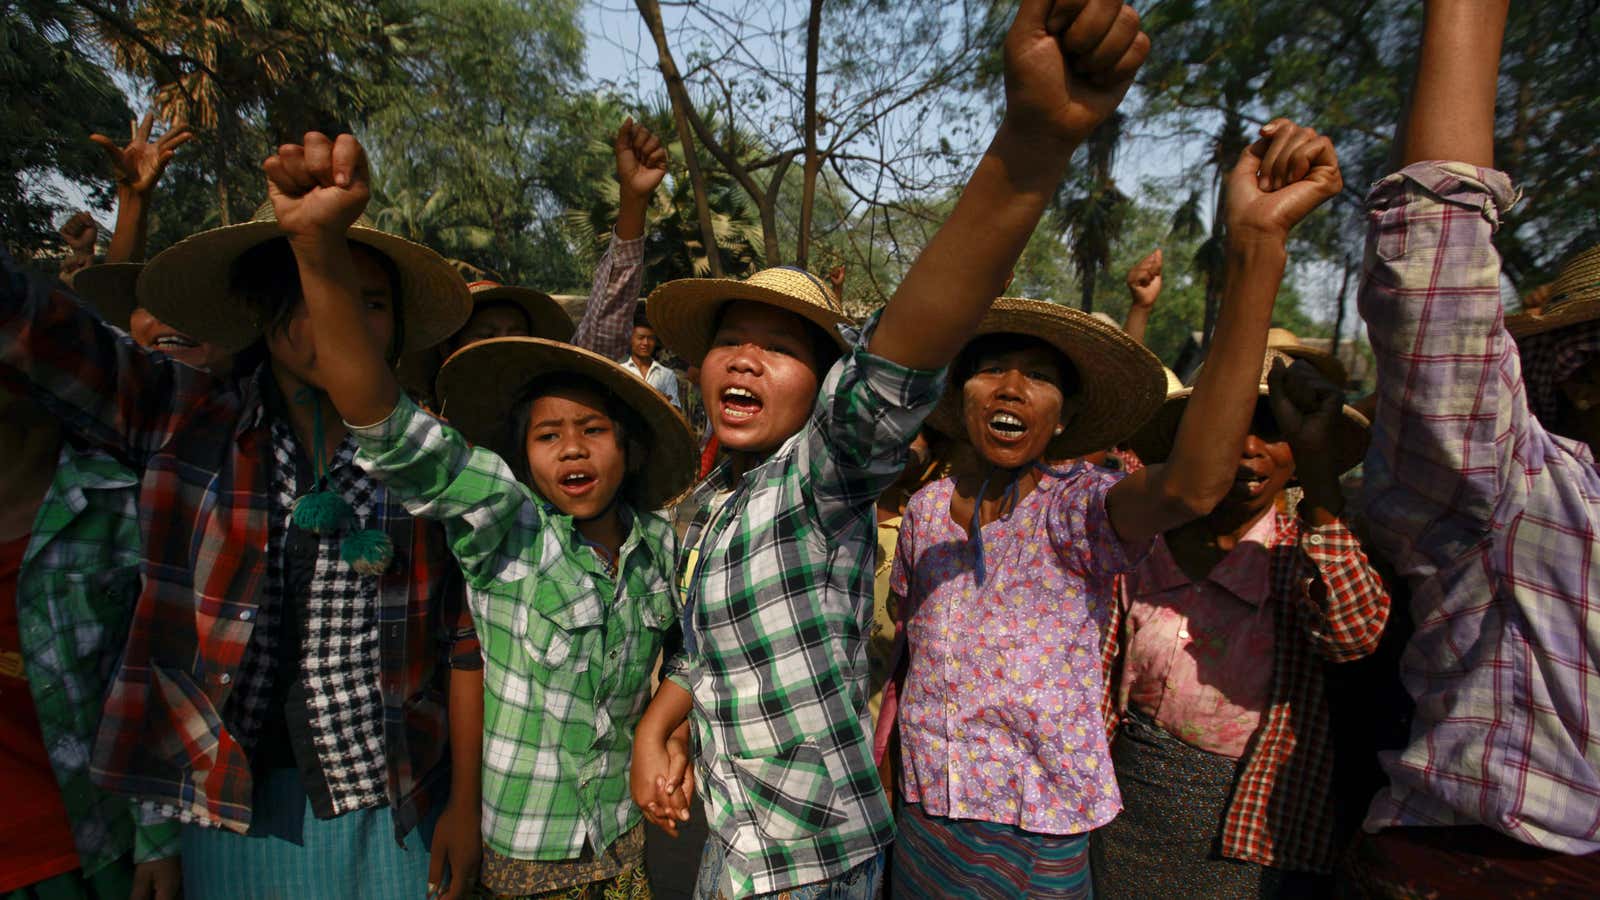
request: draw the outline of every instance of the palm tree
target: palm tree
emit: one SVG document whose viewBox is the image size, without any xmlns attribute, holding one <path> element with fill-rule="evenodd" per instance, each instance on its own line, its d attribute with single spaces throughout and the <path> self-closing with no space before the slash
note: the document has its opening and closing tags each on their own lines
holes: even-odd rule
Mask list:
<svg viewBox="0 0 1600 900">
<path fill-rule="evenodd" d="M 1070 231 L 1070 253 L 1080 286 L 1080 309 L 1092 313 L 1094 304 L 1093 295 L 1099 273 L 1109 267 L 1112 247 L 1121 235 L 1130 199 L 1118 189 L 1112 176 L 1116 153 L 1125 119 L 1120 113 L 1113 113 L 1086 141 L 1088 179 L 1079 193 L 1059 203 L 1060 220 Z"/>
</svg>

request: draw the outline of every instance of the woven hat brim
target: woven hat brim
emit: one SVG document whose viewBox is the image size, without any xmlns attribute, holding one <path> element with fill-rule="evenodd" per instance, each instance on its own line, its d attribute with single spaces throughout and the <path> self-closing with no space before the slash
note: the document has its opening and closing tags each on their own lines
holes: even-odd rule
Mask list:
<svg viewBox="0 0 1600 900">
<path fill-rule="evenodd" d="M 563 307 L 551 296 L 535 289 L 510 285 L 497 285 L 492 287 L 469 289 L 475 307 L 486 303 L 505 302 L 512 303 L 523 310 L 528 316 L 532 330 L 530 336 L 570 342 L 575 330 L 574 322 Z"/>
<path fill-rule="evenodd" d="M 605 357 L 568 344 L 537 338 L 507 337 L 476 342 L 451 355 L 439 372 L 437 386 L 442 415 L 472 443 L 490 448 L 505 457 L 526 451 L 521 446 L 505 447 L 505 429 L 513 407 L 526 386 L 535 378 L 556 372 L 585 376 L 607 388 L 642 420 L 649 432 L 639 442 L 650 450 L 633 477 L 642 480 L 637 493 L 646 509 L 661 509 L 676 503 L 692 488 L 698 468 L 698 446 L 692 430 L 685 418 L 653 387 Z"/>
<path fill-rule="evenodd" d="M 229 293 L 232 264 L 245 252 L 284 234 L 275 221 L 253 221 L 209 230 L 185 238 L 150 260 L 137 282 L 137 302 L 162 321 L 198 340 L 213 343 L 233 353 L 244 349 L 262 335 L 266 323 Z M 398 236 L 358 225 L 348 229 L 349 240 L 368 246 L 390 259 L 400 273 L 400 296 L 405 342 L 402 353 L 430 348 L 458 330 L 471 313 L 471 298 L 464 281 L 442 257 L 432 250 Z"/>
<path fill-rule="evenodd" d="M 822 329 L 843 352 L 850 348 L 838 327 L 849 322 L 845 315 L 802 298 L 761 285 L 733 279 L 692 278 L 672 281 L 662 285 L 650 294 L 646 301 L 647 317 L 663 347 L 692 365 L 700 365 L 710 347 L 719 310 L 727 302 L 743 300 L 766 304 L 799 315 Z"/>
<path fill-rule="evenodd" d="M 1054 437 L 1045 450 L 1049 459 L 1060 460 L 1108 449 L 1130 436 L 1162 404 L 1167 384 L 1160 360 L 1120 329 L 1078 310 L 1046 302 L 1016 298 L 998 298 L 972 337 L 1010 333 L 1041 339 L 1065 355 L 1077 370 L 1080 386 L 1076 411 L 1060 436 Z M 961 385 L 951 382 L 927 424 L 942 433 L 968 439 L 961 413 Z"/>
<path fill-rule="evenodd" d="M 1545 307 L 1537 311 L 1507 316 L 1505 322 L 1508 331 L 1517 339 L 1580 324 L 1600 318 L 1600 245 L 1579 252 L 1564 265 L 1552 287 L 1552 296 Z"/>
<path fill-rule="evenodd" d="M 141 272 L 146 266 L 142 263 L 107 263 L 84 268 L 73 276 L 73 290 L 82 299 L 94 307 L 104 320 L 125 330 L 129 328 L 132 312 L 137 306 L 136 285 Z"/>
<path fill-rule="evenodd" d="M 1145 425 L 1128 441 L 1128 445 L 1145 464 L 1165 463 L 1172 451 L 1183 414 L 1195 388 L 1187 387 L 1172 393 Z M 1344 405 L 1333 436 L 1333 454 L 1339 472 L 1347 471 L 1362 461 L 1370 441 L 1371 431 L 1370 421 L 1351 405 Z M 1267 397 L 1270 390 L 1264 385 L 1259 387 L 1258 399 Z"/>
</svg>

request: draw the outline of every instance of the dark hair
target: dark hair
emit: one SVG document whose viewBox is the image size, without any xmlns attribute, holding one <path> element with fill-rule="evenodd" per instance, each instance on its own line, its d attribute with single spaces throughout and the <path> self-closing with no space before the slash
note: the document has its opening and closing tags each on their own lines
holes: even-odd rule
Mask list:
<svg viewBox="0 0 1600 900">
<path fill-rule="evenodd" d="M 957 357 L 951 368 L 951 383 L 958 388 L 974 375 L 980 360 L 990 356 L 1038 347 L 1047 350 L 1055 361 L 1061 377 L 1060 387 L 1063 397 L 1069 397 L 1081 391 L 1082 385 L 1078 370 L 1069 358 L 1053 345 L 1039 338 L 1025 334 L 1004 332 L 983 335 L 968 343 Z"/>
<path fill-rule="evenodd" d="M 296 259 L 287 239 L 279 236 L 248 249 L 234 261 L 229 271 L 229 288 L 232 295 L 239 298 L 262 326 L 262 338 L 283 331 L 303 297 Z M 385 274 L 391 289 L 394 330 L 390 353 L 391 361 L 396 360 L 405 341 L 401 275 L 398 268 L 388 256 L 364 244 L 352 242 L 352 250 L 376 261 Z"/>
<path fill-rule="evenodd" d="M 837 341 L 820 326 L 798 313 L 773 307 L 792 316 L 803 324 L 816 364 L 816 375 L 820 381 L 831 369 L 841 355 Z M 727 311 L 737 302 L 759 303 L 759 301 L 732 300 L 723 303 L 718 307 L 712 321 L 711 331 L 713 336 L 719 331 Z"/>
<path fill-rule="evenodd" d="M 511 309 L 517 312 L 524 324 L 525 333 L 530 336 L 535 336 L 534 324 L 529 311 L 520 304 L 509 300 L 492 300 L 487 302 L 475 303 L 467 321 L 445 340 L 443 350 L 447 350 L 446 355 L 462 348 L 461 337 L 473 317 L 482 311 L 499 308 Z"/>
<path fill-rule="evenodd" d="M 639 508 L 640 481 L 633 477 L 642 466 L 647 453 L 646 444 L 650 431 L 642 418 L 601 382 L 583 375 L 569 372 L 554 372 L 534 378 L 522 388 L 513 404 L 502 439 L 502 455 L 520 481 L 537 491 L 527 459 L 526 445 L 533 403 L 541 398 L 563 390 L 579 390 L 595 394 L 602 399 L 602 410 L 612 421 L 619 446 L 624 452 L 625 477 L 621 490 L 622 495 L 634 508 Z"/>
</svg>

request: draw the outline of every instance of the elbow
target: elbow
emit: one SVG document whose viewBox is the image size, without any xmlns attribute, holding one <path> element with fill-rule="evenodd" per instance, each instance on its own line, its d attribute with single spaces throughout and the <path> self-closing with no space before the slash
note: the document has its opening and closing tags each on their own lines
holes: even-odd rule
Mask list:
<svg viewBox="0 0 1600 900">
<path fill-rule="evenodd" d="M 1171 518 L 1187 522 L 1209 515 L 1224 498 L 1230 485 L 1224 480 L 1213 484 L 1179 478 L 1165 478 L 1162 487 L 1162 504 Z"/>
</svg>

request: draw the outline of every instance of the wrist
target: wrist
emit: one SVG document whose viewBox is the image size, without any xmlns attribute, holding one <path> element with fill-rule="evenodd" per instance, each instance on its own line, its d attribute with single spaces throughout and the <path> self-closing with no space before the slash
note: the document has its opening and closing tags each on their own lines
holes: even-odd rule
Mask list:
<svg viewBox="0 0 1600 900">
<path fill-rule="evenodd" d="M 986 154 L 996 157 L 1005 163 L 1008 174 L 1026 189 L 1028 181 L 1037 181 L 1052 194 L 1069 167 L 1072 154 L 1082 142 L 1082 138 L 1049 131 L 1022 123 L 1008 114 L 1000 123 Z"/>
<path fill-rule="evenodd" d="M 119 180 L 116 184 L 116 192 L 119 208 L 135 204 L 143 204 L 147 202 L 153 189 L 153 184 L 142 190 L 130 183 Z"/>
<path fill-rule="evenodd" d="M 318 228 L 308 232 L 287 234 L 287 239 L 298 263 L 302 266 L 321 269 L 351 262 L 349 244 L 344 232 L 323 228 Z"/>
</svg>

